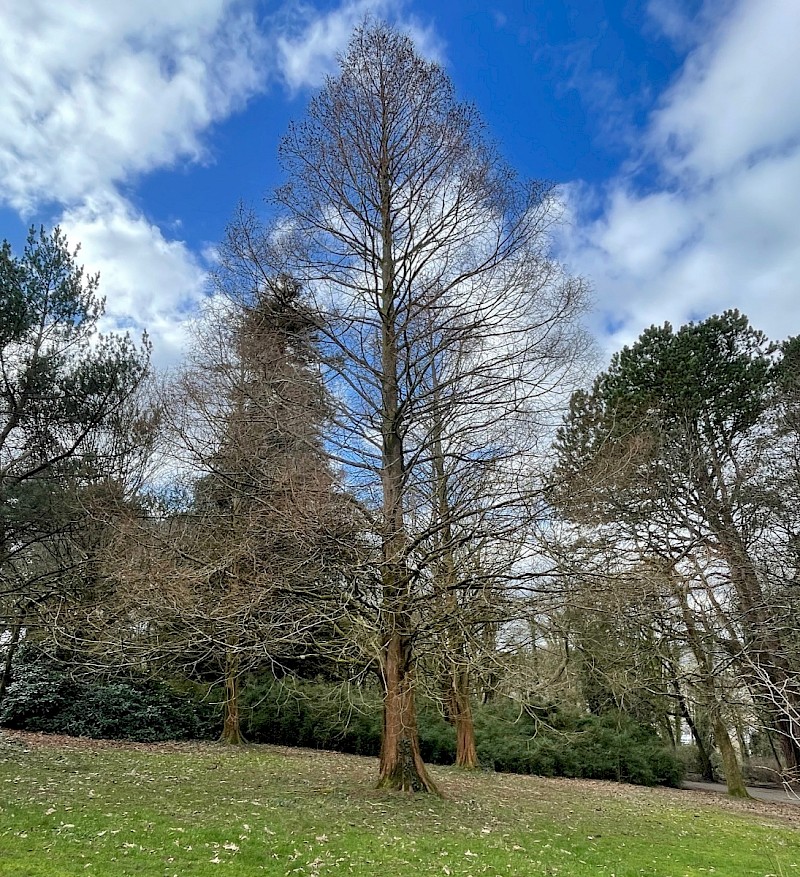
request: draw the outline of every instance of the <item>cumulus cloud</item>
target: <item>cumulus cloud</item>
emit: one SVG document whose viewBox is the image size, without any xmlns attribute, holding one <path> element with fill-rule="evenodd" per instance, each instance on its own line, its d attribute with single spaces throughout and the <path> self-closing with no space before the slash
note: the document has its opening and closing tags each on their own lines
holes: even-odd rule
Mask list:
<svg viewBox="0 0 800 877">
<path fill-rule="evenodd" d="M 196 159 L 203 154 L 201 134 L 212 122 L 226 116 L 258 88 L 263 78 L 263 42 L 250 16 L 223 0 L 148 0 L 127 4 L 88 0 L 78 5 L 37 1 L 9 5 L 4 14 L 4 32 L 0 47 L 0 67 L 4 72 L 4 86 L 0 93 L 0 199 L 27 213 L 44 201 L 73 205 L 89 192 L 103 191 L 136 175 L 184 158 Z"/>
<path fill-rule="evenodd" d="M 0 98 L 0 200 L 27 218 L 41 211 L 57 216 L 70 241 L 82 243 L 81 259 L 89 270 L 101 271 L 101 288 L 107 299 L 106 328 L 148 330 L 153 340 L 155 361 L 162 366 L 178 360 L 184 340 L 184 326 L 205 295 L 206 268 L 213 256 L 207 245 L 199 255 L 173 236 L 180 234 L 180 223 L 161 229 L 124 197 L 140 176 L 159 168 L 206 160 L 205 137 L 210 127 L 243 106 L 250 97 L 278 81 L 291 91 L 320 84 L 334 66 L 337 53 L 345 48 L 353 27 L 368 14 L 398 19 L 403 0 L 348 0 L 325 12 L 292 1 L 264 21 L 256 21 L 256 0 L 138 0 L 134 3 L 82 0 L 81 4 L 30 0 L 4 7 L 0 60 L 3 82 Z M 411 21 L 407 23 L 431 55 L 437 50 L 432 35 Z"/>
<path fill-rule="evenodd" d="M 61 214 L 59 221 L 70 241 L 82 243 L 81 260 L 90 271 L 101 271 L 101 289 L 107 300 L 106 329 L 148 330 L 154 342 L 154 360 L 164 365 L 178 358 L 183 339 L 183 324 L 204 294 L 205 275 L 202 263 L 181 241 L 171 240 L 120 194 L 121 186 L 154 169 L 204 158 L 203 135 L 210 125 L 238 108 L 264 84 L 266 43 L 247 8 L 224 0 L 147 0 L 126 4 L 92 0 L 70 4 L 34 0 L 5 8 L 0 57 L 4 85 L 0 93 L 0 199 L 26 217 L 37 211 Z"/>
<path fill-rule="evenodd" d="M 130 331 L 134 338 L 146 330 L 153 343 L 155 367 L 169 366 L 179 359 L 184 346 L 187 322 L 196 311 L 205 294 L 206 281 L 204 264 L 181 242 L 167 240 L 159 228 L 148 221 L 118 195 L 90 196 L 80 206 L 64 212 L 60 223 L 69 240 L 82 242 L 79 259 L 90 273 L 100 271 L 101 290 L 107 297 L 107 309 L 101 328 L 105 331 Z"/>
<path fill-rule="evenodd" d="M 662 106 L 653 119 L 652 137 L 655 147 L 665 151 L 669 169 L 675 172 L 687 171 L 705 178 L 727 173 L 747 164 L 758 164 L 762 158 L 796 147 L 800 128 L 800 103 L 797 99 L 797 85 L 800 66 L 797 48 L 800 43 L 800 5 L 779 0 L 762 0 L 758 4 L 742 1 L 720 20 L 713 35 L 690 53 L 681 75 L 666 95 Z"/>
<path fill-rule="evenodd" d="M 725 12 L 714 19 L 706 12 L 688 26 L 671 17 L 667 23 L 674 33 L 694 41 L 680 73 L 653 112 L 644 139 L 644 152 L 631 160 L 626 169 L 600 191 L 576 184 L 566 191 L 572 219 L 559 242 L 570 267 L 589 276 L 594 283 L 598 307 L 597 326 L 610 351 L 635 339 L 645 326 L 667 320 L 677 324 L 734 306 L 747 313 L 755 324 L 777 339 L 800 331 L 800 302 L 796 294 L 800 252 L 800 226 L 795 220 L 800 181 L 800 107 L 792 91 L 800 76 L 800 5 L 771 0 L 754 4 L 744 1 L 721 5 Z M 657 182 L 642 190 L 642 167 L 654 168 Z"/>
</svg>

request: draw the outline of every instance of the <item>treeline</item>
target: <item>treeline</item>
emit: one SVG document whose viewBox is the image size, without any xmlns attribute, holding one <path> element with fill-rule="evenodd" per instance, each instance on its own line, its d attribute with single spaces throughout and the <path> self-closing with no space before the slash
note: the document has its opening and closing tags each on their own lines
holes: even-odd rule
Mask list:
<svg viewBox="0 0 800 877">
<path fill-rule="evenodd" d="M 22 256 L 0 252 L 0 434 L 2 667 L 0 721 L 19 726 L 130 736 L 201 736 L 338 746 L 379 755 L 381 786 L 435 792 L 424 757 L 473 767 L 675 783 L 687 738 L 705 777 L 721 764 L 732 793 L 744 793 L 742 768 L 752 755 L 767 756 L 778 777 L 795 777 L 800 756 L 797 503 L 799 490 L 797 343 L 773 344 L 733 311 L 681 328 L 651 327 L 583 391 L 588 345 L 579 323 L 586 288 L 551 258 L 550 229 L 560 212 L 551 186 L 520 181 L 500 159 L 473 107 L 459 103 L 443 70 L 416 55 L 410 40 L 378 22 L 358 28 L 340 68 L 285 137 L 279 150 L 288 181 L 272 200 L 267 220 L 241 206 L 223 241 L 213 289 L 184 364 L 167 378 L 147 378 L 148 344 L 96 332 L 102 309 L 95 278 L 85 277 L 60 232 L 32 234 Z"/>
</svg>

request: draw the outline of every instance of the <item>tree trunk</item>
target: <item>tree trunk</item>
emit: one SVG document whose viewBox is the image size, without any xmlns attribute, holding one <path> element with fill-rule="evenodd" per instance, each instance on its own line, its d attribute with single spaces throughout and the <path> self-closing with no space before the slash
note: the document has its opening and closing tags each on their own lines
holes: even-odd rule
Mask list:
<svg viewBox="0 0 800 877">
<path fill-rule="evenodd" d="M 674 731 L 674 715 L 665 712 L 662 717 L 663 737 L 669 744 L 672 749 L 675 749 L 677 745 L 676 737 Z"/>
<path fill-rule="evenodd" d="M 469 675 L 467 669 L 453 666 L 451 670 L 451 682 L 447 704 L 448 716 L 456 732 L 456 753 L 455 766 L 466 769 L 474 769 L 478 767 L 478 759 L 473 719 L 469 693 Z"/>
<path fill-rule="evenodd" d="M 19 617 L 12 628 L 10 640 L 6 645 L 6 654 L 3 667 L 2 676 L 0 676 L 0 702 L 2 702 L 11 678 L 13 658 L 20 640 L 22 625 L 22 617 Z"/>
<path fill-rule="evenodd" d="M 438 794 L 438 790 L 429 775 L 420 753 L 414 691 L 411 638 L 395 630 L 391 634 L 384 651 L 384 716 L 378 787 L 408 792 L 430 792 Z"/>
<path fill-rule="evenodd" d="M 698 757 L 700 762 L 702 779 L 707 782 L 716 782 L 713 766 L 707 746 L 706 741 L 693 721 L 689 720 L 690 722 L 689 727 L 698 750 Z"/>
<path fill-rule="evenodd" d="M 745 670 L 754 676 L 750 688 L 758 692 L 778 734 L 786 772 L 790 775 L 796 774 L 800 768 L 800 723 L 796 721 L 798 695 L 794 673 L 785 656 L 785 647 L 779 630 L 767 610 L 768 602 L 765 598 L 755 567 L 728 513 L 725 514 L 718 534 L 724 555 L 731 570 L 731 580 L 740 599 L 743 610 L 743 620 L 753 640 L 746 655 Z"/>
<path fill-rule="evenodd" d="M 741 717 L 737 714 L 735 718 L 735 731 L 743 766 L 749 765 L 750 759 L 750 755 L 745 738 L 744 729 Z"/>
<path fill-rule="evenodd" d="M 800 770 L 800 729 L 797 722 L 795 722 L 782 711 L 776 711 L 775 728 L 780 736 L 780 744 L 786 773 L 794 779 Z"/>
<path fill-rule="evenodd" d="M 745 787 L 740 767 L 726 727 L 721 719 L 719 705 L 717 701 L 717 685 L 709 656 L 703 645 L 687 603 L 685 592 L 680 591 L 682 612 L 690 646 L 693 652 L 699 668 L 703 671 L 703 684 L 708 696 L 708 711 L 716 743 L 721 755 L 729 794 L 735 797 L 749 797 Z M 700 734 L 694 739 L 699 740 Z"/>
<path fill-rule="evenodd" d="M 765 728 L 765 734 L 767 739 L 772 753 L 779 770 L 782 774 L 785 770 L 785 766 L 782 761 L 778 748 L 776 748 L 772 730 L 769 728 Z"/>
<path fill-rule="evenodd" d="M 219 741 L 230 745 L 240 745 L 246 742 L 241 732 L 240 723 L 240 715 L 238 698 L 239 694 L 239 661 L 237 655 L 229 653 L 226 658 L 224 713 L 223 729 Z"/>
<path fill-rule="evenodd" d="M 433 354 L 434 341 L 431 337 L 431 360 L 430 371 L 434 402 L 431 434 L 433 451 L 432 464 L 432 485 L 439 531 L 434 540 L 439 555 L 435 581 L 439 590 L 442 610 L 450 619 L 449 630 L 444 638 L 445 656 L 445 706 L 448 718 L 456 732 L 456 766 L 468 769 L 477 768 L 478 761 L 469 691 L 469 670 L 463 633 L 458 622 L 460 609 L 458 597 L 456 563 L 452 525 L 452 512 L 448 490 L 449 477 L 445 466 L 443 415 L 436 358 Z"/>
<path fill-rule="evenodd" d="M 379 186 L 381 203 L 381 293 L 379 307 L 381 326 L 380 412 L 382 445 L 381 460 L 381 481 L 383 497 L 382 572 L 384 629 L 383 668 L 385 690 L 383 725 L 378 787 L 398 790 L 438 792 L 422 761 L 419 745 L 413 674 L 413 626 L 409 617 L 410 602 L 404 505 L 406 485 L 403 440 L 403 416 L 400 408 L 398 315 L 395 294 L 395 273 L 392 224 L 393 215 L 391 174 L 387 128 L 384 120 L 380 152 Z"/>
<path fill-rule="evenodd" d="M 713 717 L 713 730 L 717 746 L 719 749 L 723 764 L 729 796 L 740 798 L 749 798 L 740 766 L 727 729 L 716 711 Z"/>
<path fill-rule="evenodd" d="M 682 730 L 683 732 L 682 724 L 683 716 L 681 711 L 678 710 L 673 712 L 672 716 L 673 718 L 673 730 L 672 734 L 673 738 L 676 742 L 674 743 L 677 749 L 682 743 Z"/>
<path fill-rule="evenodd" d="M 680 714 L 686 722 L 697 747 L 701 770 L 702 780 L 709 782 L 715 782 L 715 777 L 712 762 L 707 748 L 705 739 L 694 721 L 679 683 L 673 672 L 672 684 L 675 691 L 677 701 L 679 706 Z"/>
</svg>

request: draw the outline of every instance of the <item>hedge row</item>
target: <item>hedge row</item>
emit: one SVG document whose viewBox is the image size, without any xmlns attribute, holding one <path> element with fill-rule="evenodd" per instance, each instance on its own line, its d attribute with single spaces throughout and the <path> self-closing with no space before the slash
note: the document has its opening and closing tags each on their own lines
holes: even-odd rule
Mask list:
<svg viewBox="0 0 800 877">
<path fill-rule="evenodd" d="M 672 751 L 665 747 L 654 732 L 619 713 L 601 716 L 573 715 L 552 710 L 540 717 L 521 711 L 518 705 L 505 699 L 475 708 L 474 719 L 481 767 L 503 772 L 613 780 L 644 785 L 679 785 L 684 770 Z M 377 755 L 380 749 L 381 723 L 380 703 L 376 693 L 360 691 L 355 699 L 350 691 L 324 683 L 265 680 L 247 685 L 243 698 L 245 735 L 250 741 L 328 749 L 365 755 Z M 452 764 L 455 757 L 455 734 L 434 705 L 423 700 L 419 709 L 420 746 L 424 760 L 436 764 Z"/>
</svg>

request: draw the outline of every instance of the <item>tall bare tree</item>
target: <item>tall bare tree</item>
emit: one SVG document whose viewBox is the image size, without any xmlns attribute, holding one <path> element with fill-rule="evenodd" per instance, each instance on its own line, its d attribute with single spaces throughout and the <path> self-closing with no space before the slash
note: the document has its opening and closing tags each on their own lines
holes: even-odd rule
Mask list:
<svg viewBox="0 0 800 877">
<path fill-rule="evenodd" d="M 576 314 L 583 297 L 582 283 L 567 277 L 549 257 L 548 231 L 559 215 L 550 185 L 521 183 L 496 154 L 473 107 L 459 103 L 443 69 L 417 55 L 410 39 L 381 23 L 368 22 L 357 29 L 336 75 L 310 103 L 305 119 L 291 126 L 279 152 L 289 179 L 276 198 L 282 214 L 277 226 L 252 247 L 256 263 L 284 264 L 312 290 L 321 314 L 326 376 L 336 408 L 330 443 L 364 509 L 376 510 L 376 530 L 380 543 L 377 654 L 384 686 L 384 722 L 380 769 L 380 785 L 409 790 L 435 789 L 420 756 L 415 707 L 415 654 L 427 636 L 431 593 L 455 586 L 436 574 L 430 551 L 432 533 L 440 537 L 435 553 L 441 566 L 453 548 L 455 516 L 441 505 L 442 492 L 487 478 L 483 496 L 455 513 L 461 532 L 482 533 L 488 507 L 519 506 L 532 485 L 529 469 L 543 407 L 573 360 Z"/>
</svg>

